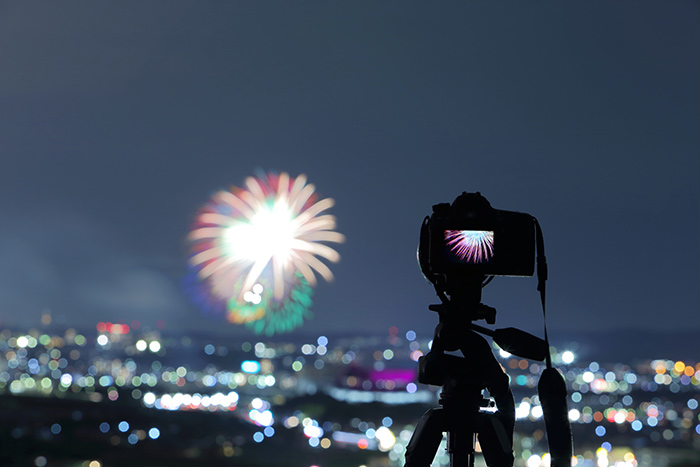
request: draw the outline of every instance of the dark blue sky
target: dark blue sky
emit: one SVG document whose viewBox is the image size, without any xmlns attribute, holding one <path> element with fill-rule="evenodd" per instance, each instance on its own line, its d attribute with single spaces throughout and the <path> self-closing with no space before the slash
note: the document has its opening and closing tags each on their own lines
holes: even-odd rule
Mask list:
<svg viewBox="0 0 700 467">
<path fill-rule="evenodd" d="M 423 279 L 414 260 L 419 228 L 434 203 L 450 202 L 463 191 L 481 191 L 496 208 L 532 213 L 543 226 L 550 270 L 548 289 L 549 324 L 554 330 L 635 328 L 668 332 L 700 328 L 700 137 L 700 26 L 697 1 L 515 2 L 334 2 L 141 2 L 7 3 L 0 7 L 0 322 L 4 325 L 36 325 L 44 308 L 71 325 L 92 325 L 101 320 L 166 320 L 170 329 L 211 328 L 214 323 L 192 307 L 179 289 L 186 259 L 184 237 L 196 210 L 215 190 L 240 183 L 259 169 L 306 173 L 322 196 L 335 198 L 339 230 L 347 236 L 333 282 L 316 288 L 314 318 L 301 331 L 322 332 L 382 330 L 394 325 L 430 336 L 437 319 L 426 307 L 435 300 L 431 286 Z M 484 290 L 484 302 L 499 309 L 499 326 L 520 326 L 540 335 L 541 321 L 534 279 L 499 278 Z M 244 336 L 248 331 L 232 327 L 225 332 Z"/>
</svg>

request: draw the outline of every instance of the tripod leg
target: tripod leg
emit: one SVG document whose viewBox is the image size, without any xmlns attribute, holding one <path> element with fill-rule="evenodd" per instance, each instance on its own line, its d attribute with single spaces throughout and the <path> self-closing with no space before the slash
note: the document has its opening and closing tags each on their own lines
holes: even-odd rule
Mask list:
<svg viewBox="0 0 700 467">
<path fill-rule="evenodd" d="M 512 449 L 512 433 L 508 433 L 499 418 L 489 414 L 488 420 L 484 423 L 478 436 L 485 462 L 490 467 L 512 467 L 514 462 L 514 457 Z"/>
<path fill-rule="evenodd" d="M 448 451 L 450 455 L 450 466 L 460 466 L 473 467 L 475 458 L 475 446 L 476 438 L 474 433 L 470 431 L 455 430 L 448 433 Z"/>
<path fill-rule="evenodd" d="M 514 399 L 509 386 L 509 379 L 492 353 L 489 344 L 482 336 L 472 337 L 461 350 L 465 356 L 469 355 L 479 366 L 476 373 L 483 376 L 486 387 L 496 403 L 498 410 L 495 414 L 487 416 L 479 432 L 478 436 L 486 462 L 489 467 L 512 467 L 514 460 L 512 445 L 515 417 Z"/>
<path fill-rule="evenodd" d="M 415 430 L 407 447 L 405 456 L 406 460 L 405 467 L 429 467 L 431 464 L 442 440 L 445 427 L 445 416 L 442 408 L 434 408 L 427 411 L 421 418 Z"/>
<path fill-rule="evenodd" d="M 514 413 L 515 413 L 513 396 L 510 390 L 508 376 L 499 368 L 492 372 L 488 386 L 489 392 L 496 402 L 498 413 L 488 415 L 484 426 L 479 434 L 479 438 L 486 463 L 490 467 L 512 467 L 514 460 L 512 447 L 514 426 Z"/>
</svg>

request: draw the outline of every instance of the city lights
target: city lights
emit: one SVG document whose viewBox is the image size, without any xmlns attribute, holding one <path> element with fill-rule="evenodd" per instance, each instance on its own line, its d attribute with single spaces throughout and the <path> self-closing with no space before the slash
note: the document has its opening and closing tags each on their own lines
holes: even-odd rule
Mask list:
<svg viewBox="0 0 700 467">
<path fill-rule="evenodd" d="M 235 346 L 223 342 L 187 340 L 190 347 L 178 348 L 183 340 L 163 336 L 150 330 L 111 334 L 104 329 L 91 337 L 72 331 L 57 336 L 45 333 L 0 331 L 0 391 L 14 396 L 83 398 L 104 404 L 137 403 L 154 413 L 189 412 L 228 416 L 251 429 L 245 443 L 236 445 L 235 438 L 222 439 L 217 451 L 225 458 L 246 455 L 246 443 L 265 446 L 279 439 L 296 439 L 315 451 L 354 449 L 372 456 L 383 456 L 389 466 L 399 466 L 414 427 L 415 417 L 403 418 L 399 409 L 407 404 L 434 405 L 439 389 L 416 384 L 414 352 L 428 352 L 429 342 L 393 328 L 385 340 L 350 339 L 332 344 L 325 335 L 295 344 L 284 342 L 245 342 Z M 665 445 L 671 447 L 700 442 L 700 364 L 691 361 L 658 359 L 634 364 L 586 362 L 566 351 L 558 354 L 562 363 L 569 362 L 565 375 L 569 392 L 569 417 L 575 434 L 578 451 L 571 465 L 595 467 L 599 465 L 640 467 L 645 446 Z M 549 465 L 543 425 L 543 411 L 536 388 L 543 365 L 502 353 L 502 365 L 507 369 L 516 400 L 515 465 Z M 103 436 L 107 445 L 147 449 L 176 436 L 155 414 L 150 422 L 131 418 L 124 411 L 112 417 L 89 422 L 96 436 Z M 352 404 L 353 419 L 343 420 L 329 414 L 307 413 L 294 403 L 311 397 L 329 397 L 341 404 Z M 57 440 L 70 435 L 73 425 L 62 418 L 45 423 L 45 435 Z M 360 414 L 362 408 L 380 402 L 384 408 Z M 447 463 L 441 450 L 436 465 Z M 634 447 L 623 442 L 633 438 Z M 74 411 L 79 422 L 81 411 Z"/>
</svg>

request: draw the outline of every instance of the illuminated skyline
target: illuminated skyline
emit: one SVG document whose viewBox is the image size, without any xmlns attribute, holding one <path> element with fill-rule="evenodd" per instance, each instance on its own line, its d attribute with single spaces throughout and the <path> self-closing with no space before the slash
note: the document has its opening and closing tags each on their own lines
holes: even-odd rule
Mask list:
<svg viewBox="0 0 700 467">
<path fill-rule="evenodd" d="M 238 342 L 211 336 L 177 336 L 102 322 L 84 334 L 72 329 L 34 329 L 22 332 L 0 331 L 0 391 L 6 418 L 17 423 L 4 424 L 2 434 L 17 446 L 31 445 L 34 449 L 3 451 L 0 457 L 24 464 L 29 457 L 41 466 L 44 460 L 95 459 L 94 465 L 111 465 L 113 458 L 126 452 L 134 465 L 153 464 L 153 452 L 189 459 L 184 466 L 234 457 L 246 464 L 269 460 L 279 448 L 302 455 L 298 465 L 324 465 L 333 462 L 325 456 L 340 450 L 345 466 L 369 465 L 368 458 L 382 459 L 392 466 L 402 465 L 402 458 L 419 414 L 437 403 L 438 387 L 416 384 L 416 361 L 431 345 L 414 332 L 393 327 L 382 335 L 334 338 L 321 335 L 294 342 L 279 339 L 268 343 L 255 339 Z M 673 466 L 672 460 L 691 457 L 700 442 L 699 408 L 700 364 L 695 360 L 658 358 L 627 360 L 599 360 L 584 351 L 585 339 L 553 351 L 552 360 L 563 372 L 569 389 L 568 414 L 574 434 L 574 466 L 615 465 L 619 467 Z M 547 459 L 542 407 L 536 389 L 544 364 L 514 356 L 493 345 L 493 352 L 509 375 L 516 405 L 514 448 L 517 467 L 544 467 Z M 439 465 L 446 465 L 450 460 L 443 446 L 438 453 Z M 93 440 L 90 450 L 82 446 L 86 434 Z M 361 460 L 348 458 L 352 453 L 364 452 Z M 21 410 L 25 407 L 52 407 L 48 410 Z M 69 450 L 55 449 L 68 443 Z"/>
</svg>

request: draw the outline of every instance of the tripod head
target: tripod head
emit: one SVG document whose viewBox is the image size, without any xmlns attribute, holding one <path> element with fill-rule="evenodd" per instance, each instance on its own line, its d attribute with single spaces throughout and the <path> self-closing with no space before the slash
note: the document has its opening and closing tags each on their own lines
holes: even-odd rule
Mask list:
<svg viewBox="0 0 700 467">
<path fill-rule="evenodd" d="M 442 386 L 439 408 L 429 410 L 421 419 L 408 446 L 406 455 L 407 467 L 426 467 L 431 463 L 444 432 L 448 432 L 448 449 L 451 459 L 451 465 L 473 465 L 477 432 L 485 456 L 492 466 L 511 466 L 513 462 L 512 441 L 515 414 L 513 398 L 509 388 L 508 378 L 492 354 L 490 346 L 484 338 L 475 332 L 473 321 L 484 319 L 492 325 L 495 321 L 495 309 L 481 303 L 481 290 L 486 281 L 482 274 L 451 274 L 444 276 L 436 276 L 435 289 L 442 303 L 429 308 L 438 313 L 439 322 L 435 329 L 431 351 L 419 359 L 418 380 L 422 383 Z M 488 390 L 496 405 L 483 397 L 483 389 Z M 483 412 L 483 407 L 493 408 L 496 412 Z M 464 357 L 446 353 L 460 351 Z"/>
</svg>

